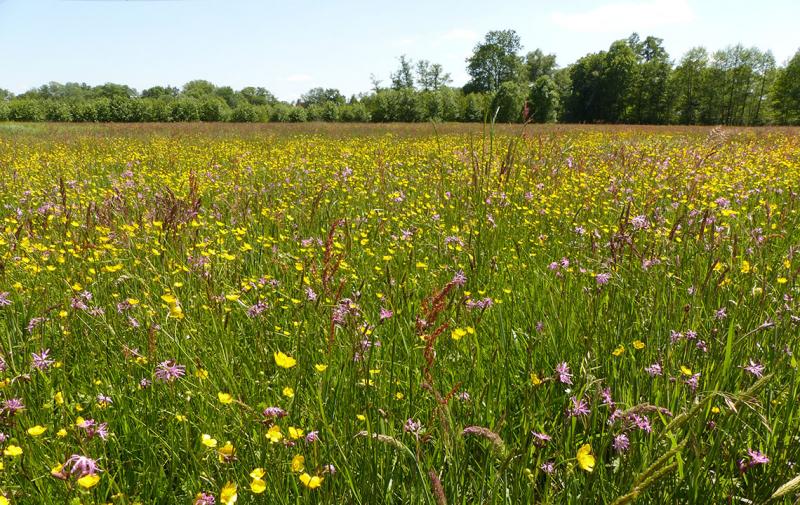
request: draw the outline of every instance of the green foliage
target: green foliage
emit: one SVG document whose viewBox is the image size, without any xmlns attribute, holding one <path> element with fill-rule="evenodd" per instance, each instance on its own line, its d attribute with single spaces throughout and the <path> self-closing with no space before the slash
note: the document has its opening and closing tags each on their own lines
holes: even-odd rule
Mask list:
<svg viewBox="0 0 800 505">
<path fill-rule="evenodd" d="M 541 123 L 548 123 L 557 121 L 559 113 L 561 109 L 561 96 L 558 84 L 552 76 L 545 74 L 541 74 L 536 80 L 531 88 L 529 100 L 531 109 L 531 114 L 533 121 Z"/>
<path fill-rule="evenodd" d="M 180 122 L 185 121 L 200 121 L 200 112 L 199 101 L 194 98 L 180 98 L 170 103 L 170 116 L 171 120 Z"/>
<path fill-rule="evenodd" d="M 22 98 L 24 99 L 17 99 L 10 102 L 8 116 L 11 121 L 24 121 L 28 122 L 43 121 L 46 117 L 46 113 L 44 105 L 42 101 L 34 99 Z"/>
<path fill-rule="evenodd" d="M 497 122 L 508 123 L 521 122 L 523 119 L 523 111 L 527 96 L 527 90 L 524 85 L 511 81 L 502 83 L 493 98 L 491 106 L 492 117 L 496 117 Z"/>
<path fill-rule="evenodd" d="M 783 124 L 800 125 L 800 51 L 797 51 L 785 68 L 781 70 L 775 81 L 772 98 L 773 104 L 778 120 Z"/>
<path fill-rule="evenodd" d="M 236 106 L 231 112 L 231 121 L 241 123 L 254 122 L 258 122 L 259 118 L 259 115 L 256 107 L 247 102 L 243 102 Z"/>
<path fill-rule="evenodd" d="M 559 69 L 555 56 L 537 48 L 520 57 L 522 42 L 514 30 L 489 31 L 466 61 L 470 81 L 461 89 L 450 88 L 451 77 L 440 64 L 399 56 L 399 65 L 390 75 L 390 88 L 381 87 L 381 80 L 371 74 L 373 92 L 352 97 L 348 102 L 338 89 L 318 87 L 305 92 L 295 105 L 280 101 L 264 87 L 247 86 L 239 91 L 204 80 L 193 80 L 179 87 L 155 85 L 140 92 L 123 84 L 107 83 L 97 86 L 74 82 L 51 82 L 16 96 L 0 88 L 3 118 L 19 121 L 136 122 L 140 121 L 335 122 L 361 122 L 484 121 L 500 106 L 500 121 L 520 121 L 515 110 L 523 93 L 529 102 L 530 119 L 537 122 L 764 125 L 769 124 L 800 124 L 798 88 L 799 63 L 797 54 L 785 68 L 777 68 L 771 52 L 735 45 L 710 54 L 702 47 L 690 49 L 674 68 L 661 39 L 650 35 L 642 39 L 635 33 L 626 39 L 616 41 L 605 51 L 587 54 L 572 64 Z"/>
<path fill-rule="evenodd" d="M 220 98 L 213 96 L 203 96 L 199 102 L 199 118 L 201 121 L 212 122 L 222 121 L 226 119 L 231 112 L 227 103 Z M 243 107 L 246 104 L 250 106 L 248 102 L 242 104 Z"/>
<path fill-rule="evenodd" d="M 467 71 L 471 79 L 465 87 L 465 92 L 496 92 L 504 82 L 519 80 L 524 74 L 524 67 L 522 59 L 518 54 L 522 47 L 519 37 L 514 30 L 503 30 L 501 31 L 489 31 L 481 43 L 477 44 L 472 55 L 467 60 Z"/>
</svg>

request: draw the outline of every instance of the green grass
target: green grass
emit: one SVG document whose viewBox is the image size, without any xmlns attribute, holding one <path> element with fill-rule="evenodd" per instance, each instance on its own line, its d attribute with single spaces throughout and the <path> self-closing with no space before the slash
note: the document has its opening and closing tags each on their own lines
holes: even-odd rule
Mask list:
<svg viewBox="0 0 800 505">
<path fill-rule="evenodd" d="M 227 482 L 238 484 L 238 503 L 680 503 L 763 502 L 800 472 L 798 343 L 797 260 L 800 139 L 790 130 L 736 130 L 601 128 L 500 129 L 492 136 L 471 127 L 406 127 L 401 131 L 280 131 L 120 126 L 107 129 L 55 127 L 30 136 L 0 134 L 0 290 L 12 304 L 0 308 L 3 401 L 19 398 L 26 409 L 0 414 L 5 450 L 18 445 L 23 454 L 3 456 L 0 491 L 14 503 L 191 503 L 201 491 L 219 496 Z M 50 472 L 75 453 L 98 460 L 100 481 L 88 491 Z M 156 379 L 157 365 L 169 359 L 185 367 L 186 375 L 169 382 Z M 78 416 L 109 424 L 106 441 L 75 424 Z M 577 450 L 588 443 L 595 461 L 592 471 L 578 465 Z M 54 362 L 41 371 L 32 367 L 32 356 L 47 348 Z M 263 467 L 264 493 L 251 493 L 249 473 Z M 274 354 L 280 351 L 297 360 L 293 368 L 278 367 Z M 573 384 L 562 383 L 555 367 L 567 363 Z M 574 398 L 585 401 L 586 415 L 570 416 Z M 318 489 L 307 489 L 299 476 L 324 478 Z M 267 407 L 280 407 L 288 414 L 279 420 L 262 414 Z M 798 490 L 785 490 L 773 503 L 793 503 Z M 752 361 L 764 367 L 762 379 L 744 369 Z M 748 449 L 767 455 L 769 463 L 755 465 Z M 218 453 L 228 440 L 236 450 L 232 459 Z M 621 434 L 629 438 L 627 451 L 613 447 Z M 274 443 L 267 436 L 278 425 L 283 438 Z M 35 424 L 48 429 L 38 437 L 27 433 Z M 217 440 L 216 448 L 202 444 L 203 433 Z M 114 402 L 103 408 L 96 395 L 108 395 Z M 664 374 L 652 376 L 645 369 L 656 363 Z M 289 427 L 304 431 L 292 441 Z"/>
</svg>

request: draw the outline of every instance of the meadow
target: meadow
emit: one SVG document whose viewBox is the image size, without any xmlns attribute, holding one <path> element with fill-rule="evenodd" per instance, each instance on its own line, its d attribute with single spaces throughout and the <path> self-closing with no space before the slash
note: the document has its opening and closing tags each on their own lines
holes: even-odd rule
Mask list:
<svg viewBox="0 0 800 505">
<path fill-rule="evenodd" d="M 433 125 L 32 125 L 0 126 L 0 504 L 452 503 L 795 503 L 800 495 L 800 305 L 797 300 L 800 265 L 800 134 L 799 130 L 617 127 Z"/>
</svg>

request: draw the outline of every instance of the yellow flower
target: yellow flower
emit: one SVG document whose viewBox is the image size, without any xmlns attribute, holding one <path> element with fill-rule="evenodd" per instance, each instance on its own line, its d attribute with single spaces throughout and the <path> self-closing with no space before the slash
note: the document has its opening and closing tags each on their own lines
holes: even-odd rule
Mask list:
<svg viewBox="0 0 800 505">
<path fill-rule="evenodd" d="M 234 457 L 235 453 L 235 449 L 233 445 L 230 441 L 226 441 L 225 445 L 218 449 L 218 459 L 220 463 L 225 463 L 230 461 Z"/>
<path fill-rule="evenodd" d="M 531 371 L 530 376 L 531 383 L 535 386 L 541 385 L 543 381 L 540 378 L 536 372 L 532 372 Z"/>
<path fill-rule="evenodd" d="M 265 481 L 259 478 L 254 478 L 251 483 L 250 486 L 251 491 L 255 494 L 259 494 L 264 492 L 266 488 Z"/>
<path fill-rule="evenodd" d="M 63 394 L 61 391 L 59 391 L 54 395 L 54 399 L 57 405 L 61 405 L 64 403 Z"/>
<path fill-rule="evenodd" d="M 209 435 L 207 434 L 203 434 L 201 440 L 203 445 L 207 447 L 212 448 L 217 446 L 217 440 L 213 438 Z"/>
<path fill-rule="evenodd" d="M 262 479 L 266 473 L 264 469 L 259 467 L 250 472 L 249 476 L 254 479 Z"/>
<path fill-rule="evenodd" d="M 285 397 L 292 398 L 294 397 L 294 392 L 293 388 L 289 387 L 285 387 L 282 392 Z"/>
<path fill-rule="evenodd" d="M 293 358 L 287 355 L 282 352 L 275 352 L 274 357 L 275 363 L 280 367 L 287 369 L 294 367 L 296 364 L 296 360 Z"/>
<path fill-rule="evenodd" d="M 788 282 L 788 280 L 784 277 L 779 277 L 777 280 L 778 283 L 780 284 L 784 284 Z"/>
<path fill-rule="evenodd" d="M 9 505 L 10 503 L 10 501 L 4 496 L 0 495 L 0 505 Z"/>
<path fill-rule="evenodd" d="M 579 448 L 576 456 L 579 467 L 584 470 L 588 472 L 592 472 L 594 468 L 595 464 L 595 458 L 592 454 L 592 449 L 589 444 L 585 444 Z"/>
<path fill-rule="evenodd" d="M 319 373 L 324 372 L 328 367 L 328 365 L 324 364 L 317 364 L 316 363 L 315 368 Z"/>
<path fill-rule="evenodd" d="M 57 437 L 61 438 L 66 437 L 67 433 L 66 429 L 62 428 L 56 433 Z"/>
<path fill-rule="evenodd" d="M 59 464 L 53 467 L 52 467 L 50 471 L 51 475 L 56 476 L 60 476 L 60 473 L 61 475 L 63 468 L 63 464 Z"/>
<path fill-rule="evenodd" d="M 266 436 L 272 443 L 276 443 L 283 439 L 283 435 L 279 426 L 277 425 L 272 425 L 269 429 Z"/>
<path fill-rule="evenodd" d="M 3 452 L 5 456 L 14 457 L 20 456 L 23 452 L 22 448 L 18 446 L 12 444 L 5 448 Z"/>
<path fill-rule="evenodd" d="M 621 344 L 611 353 L 616 357 L 617 357 L 621 355 L 625 352 L 625 347 Z"/>
<path fill-rule="evenodd" d="M 680 369 L 682 374 L 687 376 L 691 376 L 692 374 L 692 370 L 689 368 L 683 365 L 681 365 Z"/>
<path fill-rule="evenodd" d="M 304 469 L 304 456 L 298 454 L 293 457 L 291 464 L 291 468 L 293 472 L 302 472 Z"/>
<path fill-rule="evenodd" d="M 451 336 L 452 340 L 460 340 L 463 336 L 467 335 L 467 330 L 466 330 L 462 328 L 456 328 L 452 331 Z"/>
<path fill-rule="evenodd" d="M 290 438 L 295 439 L 295 440 L 300 438 L 303 437 L 304 433 L 302 429 L 300 429 L 293 427 L 289 427 L 288 430 Z"/>
<path fill-rule="evenodd" d="M 40 425 L 35 425 L 27 430 L 27 433 L 32 436 L 35 437 L 42 435 L 47 429 L 47 428 Z"/>
<path fill-rule="evenodd" d="M 741 266 L 740 271 L 743 273 L 748 273 L 751 271 L 751 267 L 749 262 L 747 260 L 743 260 Z"/>
<path fill-rule="evenodd" d="M 96 474 L 87 474 L 77 480 L 78 484 L 85 489 L 90 489 L 99 483 L 100 479 L 100 476 Z"/>
<path fill-rule="evenodd" d="M 187 421 L 187 417 L 184 415 L 180 414 L 176 414 L 175 417 L 178 422 L 185 422 Z"/>
<path fill-rule="evenodd" d="M 202 368 L 195 371 L 195 376 L 200 379 L 207 379 L 209 375 L 208 371 Z"/>
<path fill-rule="evenodd" d="M 223 487 L 220 493 L 220 501 L 222 505 L 233 505 L 237 501 L 238 497 L 237 491 L 237 487 L 235 483 L 228 481 Z"/>
<path fill-rule="evenodd" d="M 311 476 L 307 473 L 302 473 L 299 478 L 303 484 L 310 489 L 315 489 L 321 486 L 324 479 L 323 477 L 315 476 Z"/>
<path fill-rule="evenodd" d="M 229 404 L 233 402 L 233 399 L 230 393 L 219 392 L 217 396 L 218 396 L 219 401 L 223 404 Z"/>
<path fill-rule="evenodd" d="M 635 349 L 640 350 L 645 348 L 645 343 L 640 340 L 634 340 L 632 344 Z"/>
</svg>

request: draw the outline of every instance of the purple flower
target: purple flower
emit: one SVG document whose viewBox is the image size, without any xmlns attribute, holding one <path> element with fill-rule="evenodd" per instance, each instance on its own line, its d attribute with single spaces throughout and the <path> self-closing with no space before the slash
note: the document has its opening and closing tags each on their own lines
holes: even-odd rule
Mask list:
<svg viewBox="0 0 800 505">
<path fill-rule="evenodd" d="M 614 404 L 611 393 L 610 388 L 605 388 L 601 393 L 602 403 L 607 406 L 614 407 L 615 404 Z"/>
<path fill-rule="evenodd" d="M 663 375 L 662 366 L 658 363 L 654 363 L 644 369 L 651 377 L 659 376 Z"/>
<path fill-rule="evenodd" d="M 723 307 L 715 311 L 715 319 L 719 320 L 723 320 L 727 318 L 726 308 L 724 307 Z"/>
<path fill-rule="evenodd" d="M 550 436 L 544 433 L 541 433 L 533 431 L 532 430 L 531 434 L 534 438 L 534 445 L 541 447 L 551 440 Z"/>
<path fill-rule="evenodd" d="M 385 320 L 390 318 L 394 315 L 392 311 L 382 307 L 380 310 L 380 314 L 379 316 L 381 320 Z"/>
<path fill-rule="evenodd" d="M 641 230 L 646 229 L 649 225 L 649 223 L 646 216 L 642 215 L 638 215 L 631 219 L 631 224 L 635 230 Z"/>
<path fill-rule="evenodd" d="M 613 443 L 612 445 L 615 451 L 619 453 L 625 453 L 629 448 L 630 444 L 629 439 L 626 434 L 622 433 L 614 437 Z"/>
<path fill-rule="evenodd" d="M 693 393 L 697 388 L 699 384 L 700 374 L 701 373 L 698 373 L 693 375 L 684 381 L 686 385 L 688 385 L 692 391 Z"/>
<path fill-rule="evenodd" d="M 551 474 L 554 472 L 555 468 L 554 462 L 550 461 L 545 461 L 540 467 L 540 468 L 543 472 L 547 474 Z"/>
<path fill-rule="evenodd" d="M 595 278 L 597 284 L 602 286 L 608 283 L 611 277 L 611 274 L 607 273 L 599 273 Z"/>
<path fill-rule="evenodd" d="M 3 414 L 8 415 L 14 415 L 17 411 L 25 409 L 23 402 L 18 398 L 12 398 L 4 401 L 0 410 Z"/>
<path fill-rule="evenodd" d="M 766 464 L 770 462 L 770 460 L 767 455 L 760 452 L 752 449 L 748 449 L 748 453 L 751 459 L 750 466 L 753 466 L 761 464 Z"/>
<path fill-rule="evenodd" d="M 423 429 L 421 422 L 412 420 L 412 418 L 408 418 L 404 426 L 404 432 L 407 432 L 419 437 L 419 436 Z"/>
<path fill-rule="evenodd" d="M 10 294 L 9 292 L 0 292 L 0 307 L 3 307 L 11 305 L 12 303 L 8 298 Z"/>
<path fill-rule="evenodd" d="M 569 366 L 566 362 L 562 362 L 554 369 L 558 375 L 558 379 L 561 383 L 571 385 L 573 384 L 572 379 L 572 375 L 570 372 Z"/>
<path fill-rule="evenodd" d="M 639 429 L 648 433 L 652 432 L 652 428 L 649 419 L 645 416 L 640 416 L 636 414 L 632 414 L 630 418 L 636 426 Z"/>
<path fill-rule="evenodd" d="M 42 350 L 40 354 L 32 353 L 32 367 L 38 370 L 47 370 L 56 361 L 48 359 L 50 351 L 50 349 L 45 349 L 47 350 Z"/>
<path fill-rule="evenodd" d="M 97 463 L 94 459 L 81 455 L 73 454 L 66 462 L 63 466 L 62 471 L 69 475 L 75 475 L 79 478 L 88 475 L 93 475 L 101 471 L 97 465 Z"/>
<path fill-rule="evenodd" d="M 467 279 L 463 271 L 458 271 L 454 276 L 451 281 L 451 283 L 457 286 L 464 286 L 466 283 Z"/>
<path fill-rule="evenodd" d="M 168 360 L 159 363 L 154 373 L 156 379 L 165 382 L 171 382 L 185 375 L 185 366 L 177 364 L 175 360 Z"/>
<path fill-rule="evenodd" d="M 306 290 L 306 296 L 308 301 L 316 301 L 318 296 L 311 287 L 307 287 Z"/>
<path fill-rule="evenodd" d="M 758 378 L 761 378 L 765 369 L 764 365 L 757 363 L 750 359 L 749 361 L 749 365 L 743 367 L 743 369 Z"/>
<path fill-rule="evenodd" d="M 113 401 L 111 397 L 100 394 L 98 394 L 96 398 L 97 398 L 98 403 L 101 407 L 105 407 L 113 403 Z"/>
<path fill-rule="evenodd" d="M 567 414 L 571 417 L 582 417 L 587 416 L 592 412 L 589 408 L 588 403 L 582 398 L 578 399 L 574 396 L 569 399 L 572 403 L 572 406 L 567 410 Z"/>
<path fill-rule="evenodd" d="M 278 419 L 286 416 L 288 414 L 284 410 L 278 407 L 267 407 L 262 413 L 264 417 L 270 418 L 274 418 Z"/>
<path fill-rule="evenodd" d="M 319 439 L 318 431 L 311 431 L 306 435 L 305 439 L 307 443 L 313 443 L 318 441 Z"/>
<path fill-rule="evenodd" d="M 198 494 L 192 505 L 216 505 L 216 500 L 213 494 L 207 493 Z"/>
<path fill-rule="evenodd" d="M 37 326 L 42 323 L 48 320 L 47 319 L 46 317 L 35 317 L 30 320 L 26 328 L 26 330 L 30 333 L 32 333 Z"/>
<path fill-rule="evenodd" d="M 248 317 L 253 318 L 257 317 L 262 313 L 268 308 L 268 304 L 263 300 L 259 300 L 257 303 L 248 308 L 247 313 Z"/>
</svg>

